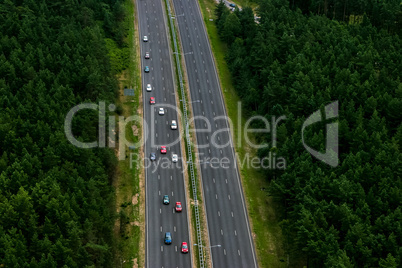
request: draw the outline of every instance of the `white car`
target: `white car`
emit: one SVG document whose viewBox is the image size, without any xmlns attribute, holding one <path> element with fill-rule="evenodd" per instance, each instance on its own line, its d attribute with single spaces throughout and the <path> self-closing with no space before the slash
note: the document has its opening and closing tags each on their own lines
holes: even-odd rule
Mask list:
<svg viewBox="0 0 402 268">
<path fill-rule="evenodd" d="M 143 39 L 144 42 L 147 42 L 148 41 L 148 37 L 146 36 L 144 36 Z"/>
<path fill-rule="evenodd" d="M 164 108 L 159 108 L 159 115 L 164 115 L 165 113 L 165 112 Z"/>
<path fill-rule="evenodd" d="M 177 124 L 176 120 L 172 120 L 171 125 L 171 129 L 174 129 L 172 130 L 177 129 Z"/>
<path fill-rule="evenodd" d="M 152 91 L 152 89 L 151 84 L 147 84 L 146 89 L 146 91 Z"/>
<path fill-rule="evenodd" d="M 172 162 L 176 163 L 177 161 L 178 163 L 178 155 L 176 154 L 172 154 Z"/>
</svg>

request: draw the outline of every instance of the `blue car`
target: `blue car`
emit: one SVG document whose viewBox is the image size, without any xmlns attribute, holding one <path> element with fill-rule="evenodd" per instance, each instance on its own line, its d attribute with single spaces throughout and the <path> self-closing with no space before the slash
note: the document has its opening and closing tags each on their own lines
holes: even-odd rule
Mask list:
<svg viewBox="0 0 402 268">
<path fill-rule="evenodd" d="M 229 6 L 232 7 L 236 7 L 236 5 L 232 3 L 230 3 Z"/>
<path fill-rule="evenodd" d="M 147 66 L 146 65 L 144 71 L 147 73 L 149 73 L 149 67 Z"/>
<path fill-rule="evenodd" d="M 165 234 L 164 243 L 167 244 L 171 244 L 172 242 L 171 234 L 170 232 L 166 232 Z"/>
<path fill-rule="evenodd" d="M 170 203 L 169 198 L 169 196 L 168 195 L 164 195 L 163 200 L 163 204 L 168 205 Z"/>
</svg>

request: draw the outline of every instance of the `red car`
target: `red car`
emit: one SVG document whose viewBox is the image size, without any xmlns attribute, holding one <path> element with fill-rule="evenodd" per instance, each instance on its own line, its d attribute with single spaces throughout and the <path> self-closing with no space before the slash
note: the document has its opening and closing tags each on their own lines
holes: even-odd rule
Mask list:
<svg viewBox="0 0 402 268">
<path fill-rule="evenodd" d="M 188 246 L 187 242 L 182 242 L 181 247 L 181 252 L 184 253 L 188 253 Z"/>
<path fill-rule="evenodd" d="M 181 212 L 182 211 L 182 207 L 181 202 L 176 202 L 176 204 L 175 208 L 176 212 Z"/>
<path fill-rule="evenodd" d="M 150 97 L 150 104 L 155 104 L 155 98 L 154 97 Z"/>
<path fill-rule="evenodd" d="M 161 152 L 162 154 L 166 154 L 167 152 L 166 146 L 161 146 Z"/>
</svg>

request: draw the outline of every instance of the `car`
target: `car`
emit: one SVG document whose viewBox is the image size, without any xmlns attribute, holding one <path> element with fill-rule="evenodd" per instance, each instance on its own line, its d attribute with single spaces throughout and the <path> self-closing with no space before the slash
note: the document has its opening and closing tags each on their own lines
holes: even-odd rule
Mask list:
<svg viewBox="0 0 402 268">
<path fill-rule="evenodd" d="M 230 3 L 229 6 L 234 8 L 235 7 L 237 6 L 233 3 Z"/>
<path fill-rule="evenodd" d="M 176 120 L 172 120 L 171 125 L 171 129 L 173 130 L 177 129 L 177 124 Z"/>
<path fill-rule="evenodd" d="M 189 251 L 187 242 L 182 242 L 181 247 L 181 252 L 184 253 L 188 253 L 188 251 Z"/>
<path fill-rule="evenodd" d="M 168 205 L 170 203 L 169 196 L 168 195 L 164 195 L 163 200 L 163 204 Z"/>
<path fill-rule="evenodd" d="M 147 84 L 146 89 L 146 91 L 152 91 L 152 87 L 151 84 Z"/>
<path fill-rule="evenodd" d="M 156 159 L 156 154 L 154 153 L 150 153 L 150 159 L 151 161 L 155 161 Z"/>
<path fill-rule="evenodd" d="M 181 202 L 176 202 L 175 209 L 176 212 L 181 212 L 182 211 L 182 207 Z"/>
<path fill-rule="evenodd" d="M 149 52 L 145 52 L 145 59 L 149 59 L 150 57 L 150 56 Z"/>
<path fill-rule="evenodd" d="M 170 232 L 166 232 L 165 235 L 165 236 L 164 240 L 165 244 L 170 244 L 172 243 L 172 239 L 171 234 Z"/>
<path fill-rule="evenodd" d="M 167 151 L 166 146 L 161 146 L 161 151 L 160 149 L 161 153 L 162 154 L 166 154 Z"/>
<path fill-rule="evenodd" d="M 159 115 L 164 115 L 165 113 L 164 108 L 159 108 Z"/>
<path fill-rule="evenodd" d="M 176 154 L 172 154 L 172 162 L 175 162 L 173 163 L 178 162 L 178 155 Z"/>
<path fill-rule="evenodd" d="M 144 72 L 149 73 L 149 68 L 150 67 L 146 66 L 145 65 Z"/>
<path fill-rule="evenodd" d="M 150 104 L 155 104 L 155 98 L 154 97 L 150 97 Z"/>
<path fill-rule="evenodd" d="M 146 36 L 143 36 L 143 40 L 144 42 L 148 42 L 148 36 L 144 35 Z"/>
</svg>

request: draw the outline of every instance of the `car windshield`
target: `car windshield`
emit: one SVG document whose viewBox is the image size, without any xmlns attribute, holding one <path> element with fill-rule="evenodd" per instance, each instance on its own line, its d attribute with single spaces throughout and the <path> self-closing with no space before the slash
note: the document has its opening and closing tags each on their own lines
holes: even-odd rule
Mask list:
<svg viewBox="0 0 402 268">
<path fill-rule="evenodd" d="M 185 243 L 183 246 L 183 249 L 187 249 L 187 245 Z"/>
</svg>

